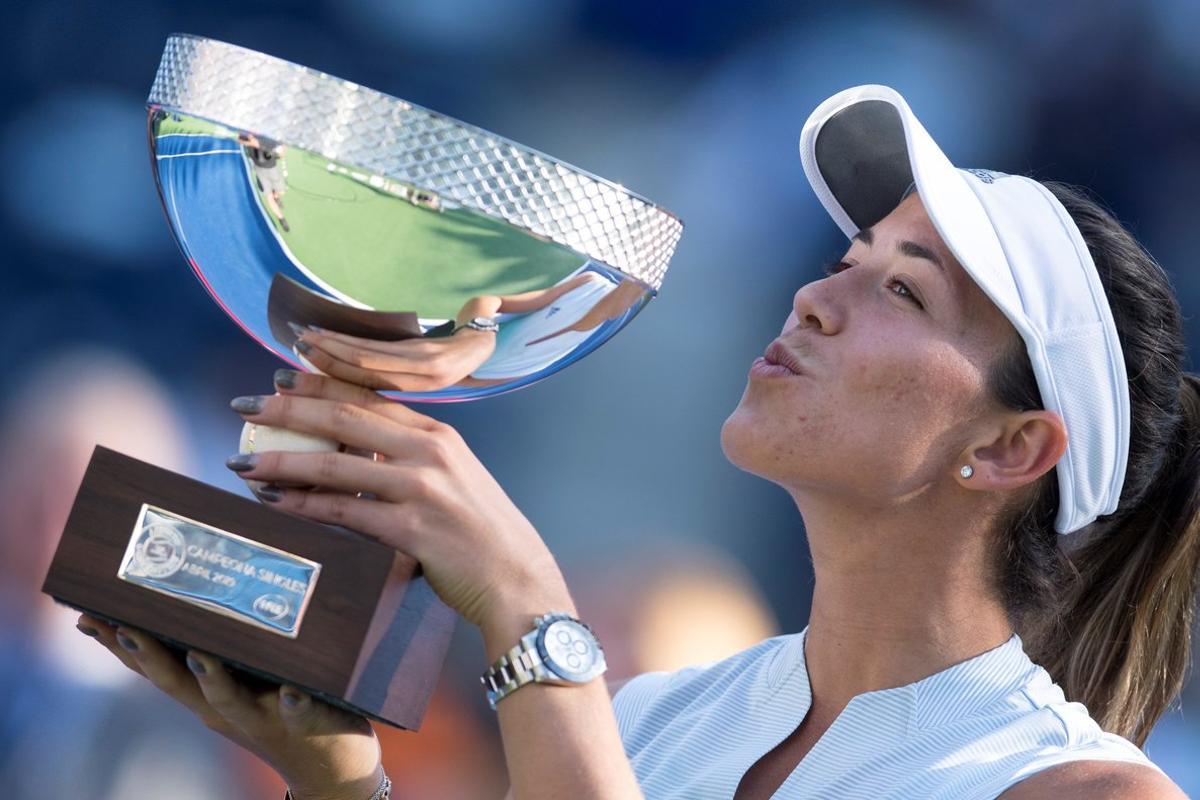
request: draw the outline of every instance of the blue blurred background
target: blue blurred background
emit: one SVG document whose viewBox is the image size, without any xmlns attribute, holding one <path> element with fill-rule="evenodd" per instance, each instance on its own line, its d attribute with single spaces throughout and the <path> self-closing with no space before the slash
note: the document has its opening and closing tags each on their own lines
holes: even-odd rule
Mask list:
<svg viewBox="0 0 1200 800">
<path fill-rule="evenodd" d="M 779 330 L 793 295 L 844 243 L 804 181 L 796 149 L 799 127 L 817 103 L 841 88 L 874 81 L 898 88 L 956 163 L 1081 183 L 1097 191 L 1159 259 L 1175 281 L 1194 353 L 1200 284 L 1188 250 L 1200 206 L 1200 5 L 1191 0 L 1061 0 L 1035 6 L 998 0 L 845 3 L 591 0 L 356 0 L 169 3 L 162 0 L 43 0 L 9 7 L 0 37 L 0 143 L 7 154 L 0 186 L 0 237 L 5 243 L 0 319 L 3 348 L 0 587 L 0 792 L 6 797 L 152 798 L 167 780 L 175 798 L 260 797 L 280 789 L 274 776 L 231 751 L 73 631 L 73 617 L 38 602 L 36 589 L 92 446 L 98 440 L 233 491 L 246 491 L 222 463 L 235 448 L 242 421 L 226 408 L 232 396 L 268 391 L 276 362 L 226 318 L 191 274 L 169 235 L 149 170 L 143 104 L 168 32 L 191 32 L 247 46 L 385 91 L 499 133 L 622 184 L 675 211 L 687 225 L 661 294 L 620 336 L 581 363 L 530 389 L 476 404 L 422 408 L 457 427 L 547 539 L 611 655 L 611 678 L 713 658 L 806 623 L 812 575 L 799 515 L 783 491 L 735 470 L 721 455 L 718 429 L 741 395 L 747 367 Z M 506 786 L 498 735 L 476 679 L 484 660 L 476 631 L 462 625 L 422 733 L 383 733 L 398 797 L 499 798 Z M 1147 750 L 1187 792 L 1200 795 L 1200 723 L 1187 713 L 1200 702 L 1195 681 L 1153 734 Z"/>
</svg>

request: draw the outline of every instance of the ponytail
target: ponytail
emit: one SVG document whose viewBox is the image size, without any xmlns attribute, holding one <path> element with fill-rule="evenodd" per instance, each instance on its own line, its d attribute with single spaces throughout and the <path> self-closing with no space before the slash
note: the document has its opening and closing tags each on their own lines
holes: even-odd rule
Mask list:
<svg viewBox="0 0 1200 800">
<path fill-rule="evenodd" d="M 1070 698 L 1084 703 L 1102 728 L 1121 734 L 1141 747 L 1153 726 L 1181 690 L 1189 664 L 1200 551 L 1200 494 L 1196 488 L 1200 472 L 1200 397 L 1197 376 L 1186 375 L 1180 393 L 1184 412 L 1178 438 L 1169 445 L 1170 454 L 1142 501 L 1108 529 L 1097 532 L 1070 557 L 1080 577 L 1069 592 L 1063 623 L 1070 637 L 1057 647 L 1042 645 L 1045 660 L 1040 662 L 1056 679 Z"/>
<path fill-rule="evenodd" d="M 1075 220 L 1091 252 L 1107 294 L 1123 350 L 1130 387 L 1131 438 L 1125 480 L 1117 510 L 1064 537 L 1052 528 L 1059 500 L 1055 471 L 1045 474 L 996 527 L 995 568 L 1000 595 L 1031 659 L 1047 670 L 1069 699 L 1083 703 L 1101 727 L 1143 746 L 1149 732 L 1181 690 L 1188 670 L 1200 561 L 1200 377 L 1181 372 L 1185 348 L 1180 311 L 1169 279 L 1156 262 L 1109 213 L 1080 191 L 1062 184 L 1046 183 Z M 1018 411 L 1043 408 L 1028 355 L 1019 343 L 993 366 L 989 385 L 999 401 Z"/>
</svg>

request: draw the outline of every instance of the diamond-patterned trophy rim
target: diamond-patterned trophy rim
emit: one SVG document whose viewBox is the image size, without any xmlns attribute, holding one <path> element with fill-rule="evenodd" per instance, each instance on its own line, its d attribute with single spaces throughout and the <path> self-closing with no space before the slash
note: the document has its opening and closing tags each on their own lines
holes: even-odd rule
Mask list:
<svg viewBox="0 0 1200 800">
<path fill-rule="evenodd" d="M 234 129 L 246 131 L 396 180 L 565 246 L 617 270 L 658 291 L 682 232 L 682 222 L 671 212 L 620 185 L 488 131 L 377 90 L 251 49 L 192 34 L 170 34 L 146 106 L 202 118 Z"/>
</svg>

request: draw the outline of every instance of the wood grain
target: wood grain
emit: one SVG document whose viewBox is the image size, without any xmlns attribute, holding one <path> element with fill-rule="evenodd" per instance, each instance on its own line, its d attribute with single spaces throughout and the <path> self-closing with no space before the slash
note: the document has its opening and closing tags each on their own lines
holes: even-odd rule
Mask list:
<svg viewBox="0 0 1200 800">
<path fill-rule="evenodd" d="M 42 589 L 60 602 L 109 620 L 140 628 L 175 646 L 203 650 L 253 674 L 278 682 L 289 682 L 386 723 L 417 730 L 442 667 L 456 617 L 427 586 L 415 561 L 364 535 L 297 517 L 99 446 L 93 454 Z M 317 562 L 322 568 L 296 639 L 291 639 L 116 577 L 143 503 L 154 505 L 177 514 Z"/>
</svg>

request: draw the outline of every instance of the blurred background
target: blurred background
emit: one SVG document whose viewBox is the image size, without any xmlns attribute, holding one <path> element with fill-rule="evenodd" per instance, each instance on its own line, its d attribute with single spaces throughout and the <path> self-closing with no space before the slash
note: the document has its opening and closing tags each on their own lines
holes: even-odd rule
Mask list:
<svg viewBox="0 0 1200 800">
<path fill-rule="evenodd" d="M 713 659 L 806 623 L 812 576 L 800 518 L 785 493 L 732 467 L 721 455 L 718 429 L 741 395 L 749 363 L 778 332 L 795 290 L 845 245 L 805 182 L 795 147 L 802 122 L 818 102 L 841 88 L 872 81 L 896 86 L 956 163 L 1086 184 L 1107 201 L 1172 275 L 1196 349 L 1200 281 L 1188 251 L 1200 210 L 1200 5 L 1191 0 L 1061 0 L 1036 6 L 993 0 L 847 3 L 591 0 L 356 0 L 169 3 L 164 0 L 42 0 L 9 7 L 0 36 L 0 141 L 9 155 L 0 182 L 0 235 L 5 243 L 0 318 L 5 380 L 0 390 L 0 687 L 0 794 L 6 797 L 150 798 L 169 780 L 174 798 L 257 798 L 282 790 L 274 775 L 230 750 L 73 630 L 74 615 L 52 607 L 36 591 L 95 441 L 245 495 L 247 490 L 222 464 L 235 449 L 241 421 L 226 405 L 235 395 L 268 392 L 277 361 L 245 336 L 207 296 L 170 239 L 148 165 L 144 104 L 168 32 L 191 32 L 261 50 L 410 100 L 506 136 L 629 187 L 676 212 L 687 225 L 660 296 L 613 342 L 550 381 L 482 403 L 421 408 L 457 427 L 549 542 L 611 658 L 610 679 Z M 445 674 L 420 734 L 381 730 L 399 797 L 500 798 L 506 784 L 497 729 L 476 679 L 485 664 L 478 633 L 460 625 Z M 1157 727 L 1146 750 L 1187 792 L 1200 796 L 1199 682 L 1191 681 L 1180 703 Z"/>
</svg>

